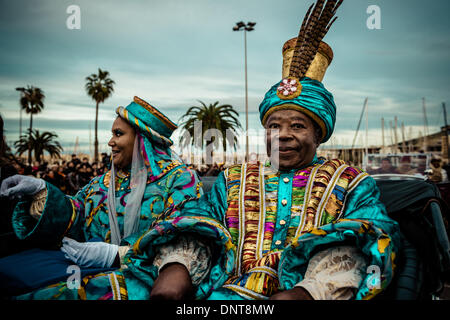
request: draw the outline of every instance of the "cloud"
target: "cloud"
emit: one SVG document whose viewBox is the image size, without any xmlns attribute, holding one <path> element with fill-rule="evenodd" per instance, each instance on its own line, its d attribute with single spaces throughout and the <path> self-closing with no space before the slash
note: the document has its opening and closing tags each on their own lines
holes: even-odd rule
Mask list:
<svg viewBox="0 0 450 320">
<path fill-rule="evenodd" d="M 74 3 L 67 1 L 41 1 L 31 4 L 25 0 L 1 1 L 0 26 L 4 51 L 0 50 L 0 110 L 13 141 L 18 135 L 18 93 L 13 88 L 30 84 L 42 88 L 46 94 L 44 112 L 35 117 L 35 125 L 42 130 L 56 131 L 60 138 L 69 143 L 79 134 L 81 141 L 88 141 L 90 122 L 93 126 L 95 103 L 86 93 L 84 87 L 85 77 L 101 68 L 109 71 L 116 84 L 115 93 L 100 106 L 100 123 L 103 145 L 107 142 L 110 124 L 114 118 L 114 110 L 118 105 L 126 106 L 135 94 L 153 104 L 176 122 L 191 105 L 198 105 L 198 99 L 208 104 L 216 101 L 233 105 L 240 113 L 241 124 L 245 127 L 244 72 L 244 51 L 243 32 L 231 32 L 233 24 L 240 20 L 257 22 L 255 31 L 247 34 L 248 64 L 249 126 L 254 129 L 260 128 L 258 107 L 265 93 L 281 76 L 281 48 L 285 40 L 297 34 L 299 25 L 309 3 L 301 1 L 283 0 L 276 2 L 265 0 L 214 2 L 205 0 L 191 1 L 130 1 L 126 3 L 117 0 L 105 2 L 77 1 L 81 9 L 81 30 L 68 30 L 65 26 L 67 6 Z M 442 126 L 442 102 L 448 102 L 448 84 L 450 80 L 450 40 L 447 36 L 450 28 L 447 17 L 450 1 L 440 0 L 425 4 L 421 1 L 380 1 L 382 16 L 382 30 L 368 30 L 365 24 L 367 18 L 366 7 L 374 1 L 363 0 L 344 3 L 340 9 L 338 19 L 325 39 L 333 48 L 335 57 L 325 76 L 324 85 L 333 93 L 338 108 L 335 135 L 337 139 L 351 143 L 361 112 L 365 97 L 369 98 L 369 131 L 374 144 L 381 139 L 381 117 L 387 125 L 395 116 L 417 135 L 424 124 L 422 105 L 422 97 L 426 98 L 427 113 L 430 130 Z M 28 116 L 23 113 L 23 127 L 28 126 Z M 434 19 L 423 19 L 425 13 Z"/>
</svg>

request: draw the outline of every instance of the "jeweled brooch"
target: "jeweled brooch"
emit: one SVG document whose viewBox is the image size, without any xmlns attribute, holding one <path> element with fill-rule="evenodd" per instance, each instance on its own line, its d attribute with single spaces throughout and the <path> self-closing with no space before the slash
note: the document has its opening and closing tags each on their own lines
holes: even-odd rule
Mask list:
<svg viewBox="0 0 450 320">
<path fill-rule="evenodd" d="M 283 79 L 277 89 L 277 96 L 281 99 L 291 99 L 295 98 L 299 96 L 302 90 L 302 86 L 300 82 L 297 78 L 292 77 L 288 77 Z"/>
</svg>

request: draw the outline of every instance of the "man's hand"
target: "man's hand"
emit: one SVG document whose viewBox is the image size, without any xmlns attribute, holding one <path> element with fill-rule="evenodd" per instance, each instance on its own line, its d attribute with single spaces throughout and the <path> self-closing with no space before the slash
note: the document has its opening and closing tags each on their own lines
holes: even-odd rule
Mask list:
<svg viewBox="0 0 450 320">
<path fill-rule="evenodd" d="M 275 294 L 270 297 L 270 300 L 314 300 L 307 290 L 301 287 L 295 287 L 292 289 L 280 292 Z"/>
<path fill-rule="evenodd" d="M 174 300 L 193 299 L 193 286 L 189 272 L 185 266 L 179 263 L 171 263 L 166 265 L 160 270 L 159 275 L 154 284 L 151 292 L 150 299 L 159 300 Z"/>
</svg>

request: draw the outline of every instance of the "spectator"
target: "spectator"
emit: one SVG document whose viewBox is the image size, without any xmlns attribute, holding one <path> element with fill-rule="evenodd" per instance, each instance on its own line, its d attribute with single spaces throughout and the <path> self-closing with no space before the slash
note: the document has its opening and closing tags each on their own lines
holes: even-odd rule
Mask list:
<svg viewBox="0 0 450 320">
<path fill-rule="evenodd" d="M 89 163 L 83 162 L 79 165 L 79 167 L 77 171 L 79 181 L 81 186 L 82 186 L 86 185 L 91 179 L 92 173 L 91 165 L 90 167 Z"/>
<path fill-rule="evenodd" d="M 69 161 L 66 166 L 66 167 L 63 168 L 63 172 L 66 176 L 75 170 L 75 166 L 73 162 L 71 161 Z"/>
<path fill-rule="evenodd" d="M 398 168 L 398 173 L 408 175 L 415 175 L 417 172 L 417 170 L 413 168 L 412 167 L 411 162 L 411 158 L 408 156 L 403 156 L 400 161 L 400 165 Z"/>
<path fill-rule="evenodd" d="M 83 157 L 82 161 L 82 165 L 85 165 L 85 167 L 91 167 L 91 165 L 89 163 L 89 159 L 87 157 Z"/>
<path fill-rule="evenodd" d="M 39 171 L 39 165 L 40 165 L 39 161 L 34 161 L 32 168 L 32 172 L 33 176 L 37 176 L 37 175 Z"/>
<path fill-rule="evenodd" d="M 370 174 L 381 174 L 398 173 L 398 170 L 394 167 L 393 167 L 391 162 L 389 158 L 384 158 L 381 160 L 381 164 L 380 168 L 370 171 Z"/>
<path fill-rule="evenodd" d="M 431 161 L 431 165 L 430 166 L 431 170 L 431 174 L 429 175 L 429 179 L 434 182 L 436 183 L 443 182 L 447 182 L 448 180 L 447 174 L 445 170 L 442 168 L 441 163 L 441 158 L 439 157 L 433 157 Z"/>
<path fill-rule="evenodd" d="M 79 158 L 77 158 L 76 154 L 72 154 L 72 157 L 71 162 L 73 163 L 74 169 L 78 164 L 82 163 L 81 162 Z"/>
<path fill-rule="evenodd" d="M 45 180 L 49 182 L 53 185 L 61 189 L 64 184 L 64 177 L 59 174 L 59 165 L 57 164 L 53 164 L 48 172 L 43 178 Z"/>
</svg>

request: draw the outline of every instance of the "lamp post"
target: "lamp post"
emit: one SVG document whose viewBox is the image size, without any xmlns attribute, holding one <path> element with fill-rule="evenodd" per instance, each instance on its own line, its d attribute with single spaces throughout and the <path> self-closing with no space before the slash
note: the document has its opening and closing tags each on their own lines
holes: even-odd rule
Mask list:
<svg viewBox="0 0 450 320">
<path fill-rule="evenodd" d="M 249 32 L 254 30 L 254 26 L 256 25 L 256 22 L 247 22 L 247 24 L 243 23 L 245 22 L 239 21 L 241 22 L 237 22 L 235 26 L 233 27 L 233 31 L 239 31 L 244 30 L 244 47 L 245 69 L 245 116 L 246 122 L 245 126 L 246 132 L 246 154 L 245 159 L 247 162 L 248 158 L 249 149 L 248 134 L 248 92 L 247 69 L 247 39 L 246 34 L 247 30 Z"/>
</svg>

